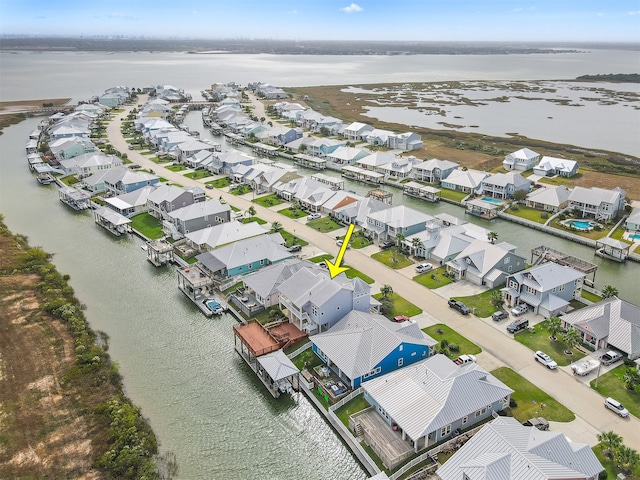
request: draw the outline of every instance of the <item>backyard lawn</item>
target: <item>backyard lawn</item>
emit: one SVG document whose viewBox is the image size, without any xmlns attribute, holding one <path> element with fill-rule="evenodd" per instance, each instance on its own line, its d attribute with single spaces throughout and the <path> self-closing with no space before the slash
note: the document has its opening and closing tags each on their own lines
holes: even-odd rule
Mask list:
<svg viewBox="0 0 640 480">
<path fill-rule="evenodd" d="M 408 258 L 405 254 L 399 252 L 397 247 L 392 247 L 387 250 L 383 250 L 372 255 L 370 257 L 394 269 L 398 269 L 406 267 L 412 265 L 414 262 Z"/>
<path fill-rule="evenodd" d="M 552 214 L 536 209 L 527 206 L 518 204 L 517 206 L 517 210 L 515 210 L 511 207 L 507 209 L 505 213 L 532 221 L 537 223 L 544 224 Z M 543 218 L 544 215 L 547 218 Z"/>
<path fill-rule="evenodd" d="M 627 390 L 622 379 L 628 367 L 622 364 L 597 378 L 599 386 L 595 387 L 595 379 L 591 381 L 591 387 L 606 397 L 611 397 L 622 403 L 629 411 L 633 416 L 640 417 L 640 388 L 637 384 L 633 390 Z"/>
<path fill-rule="evenodd" d="M 566 345 L 561 339 L 561 334 L 557 334 L 557 340 L 553 341 L 549 338 L 550 335 L 546 328 L 547 321 L 546 320 L 535 326 L 535 332 L 530 332 L 527 330 L 522 331 L 514 335 L 515 340 L 530 348 L 533 352 L 540 350 L 548 354 L 556 361 L 559 366 L 566 366 L 584 357 L 586 355 L 574 348 L 571 356 L 563 352 L 566 350 Z M 532 355 L 532 362 L 534 361 Z"/>
<path fill-rule="evenodd" d="M 576 229 L 570 229 L 561 224 L 559 218 L 557 217 L 547 225 L 576 235 L 594 240 L 600 239 L 606 236 L 610 229 L 610 228 L 605 227 L 600 231 L 595 230 L 587 231 L 580 231 Z"/>
<path fill-rule="evenodd" d="M 323 217 L 318 219 L 307 222 L 306 225 L 322 233 L 327 233 L 341 228 L 344 226 L 339 223 L 328 217 Z"/>
<path fill-rule="evenodd" d="M 307 365 L 308 370 L 323 363 L 321 359 L 309 348 L 296 357 L 293 358 L 292 361 L 297 368 L 302 371 Z"/>
<path fill-rule="evenodd" d="M 285 202 L 281 199 L 280 199 L 275 193 L 256 198 L 252 201 L 257 204 L 267 208 L 278 205 Z"/>
<path fill-rule="evenodd" d="M 489 290 L 476 295 L 463 297 L 454 297 L 458 300 L 463 302 L 471 309 L 473 314 L 480 318 L 484 318 L 488 317 L 498 310 L 491 302 L 491 296 L 494 291 L 499 291 L 499 288 L 494 290 Z"/>
<path fill-rule="evenodd" d="M 400 315 L 405 315 L 411 317 L 419 314 L 424 311 L 418 307 L 402 297 L 395 293 L 391 293 L 386 297 L 391 300 L 392 304 L 391 310 L 387 316 L 390 318 Z M 374 298 L 379 300 L 383 297 L 382 293 L 374 294 Z"/>
<path fill-rule="evenodd" d="M 444 324 L 437 324 L 421 329 L 423 331 L 437 341 L 436 349 L 439 349 L 440 343 L 443 339 L 448 341 L 449 345 L 453 344 L 459 347 L 459 351 L 451 351 L 449 357 L 454 358 L 462 354 L 469 354 L 473 355 L 481 353 L 482 349 L 478 346 L 449 327 Z"/>
<path fill-rule="evenodd" d="M 162 223 L 158 219 L 147 213 L 142 213 L 131 218 L 132 222 L 131 224 L 132 228 L 139 232 L 143 235 L 150 239 L 157 239 L 163 237 L 164 233 L 162 229 Z"/>
<path fill-rule="evenodd" d="M 623 242 L 629 244 L 633 244 L 633 242 L 622 238 L 623 234 L 627 231 L 626 230 L 622 225 L 616 229 L 610 236 L 612 238 Z"/>
<path fill-rule="evenodd" d="M 364 395 L 360 394 L 351 400 L 341 407 L 334 411 L 334 412 L 345 426 L 348 427 L 349 416 L 368 408 L 372 406 L 364 399 Z"/>
<path fill-rule="evenodd" d="M 65 185 L 70 186 L 71 186 L 79 182 L 78 178 L 74 175 L 70 175 L 60 178 L 60 179 Z"/>
<path fill-rule="evenodd" d="M 515 391 L 511 397 L 518 406 L 507 409 L 518 421 L 523 422 L 533 417 L 541 416 L 550 421 L 569 422 L 575 419 L 575 415 L 569 410 L 554 399 L 549 395 L 508 367 L 501 367 L 492 371 L 491 374 Z"/>
<path fill-rule="evenodd" d="M 618 473 L 622 473 L 622 471 L 617 467 L 616 463 L 611 457 L 605 456 L 602 452 L 602 447 L 600 443 L 592 448 L 593 451 L 600 462 L 605 469 L 607 473 L 607 480 L 615 480 Z M 626 476 L 626 480 L 636 480 L 640 479 L 640 466 L 637 466 L 633 471 L 633 476 Z M 624 444 L 624 437 L 623 442 Z"/>
<path fill-rule="evenodd" d="M 276 212 L 285 216 L 293 219 L 297 219 L 306 216 L 307 214 L 306 212 L 300 209 L 296 209 L 294 210 L 290 208 L 285 208 Z"/>
<path fill-rule="evenodd" d="M 442 188 L 444 189 L 441 189 L 441 197 L 444 198 L 455 201 L 456 202 L 461 202 L 465 197 L 469 195 L 468 193 L 446 189 Z"/>
<path fill-rule="evenodd" d="M 596 303 L 602 300 L 602 298 L 594 293 L 590 292 L 587 291 L 583 289 L 581 293 L 581 297 L 586 300 Z"/>
<path fill-rule="evenodd" d="M 425 273 L 413 277 L 413 280 L 422 285 L 430 289 L 435 289 L 449 284 L 453 281 L 449 277 L 445 276 L 446 272 L 446 267 L 443 266 Z"/>
</svg>

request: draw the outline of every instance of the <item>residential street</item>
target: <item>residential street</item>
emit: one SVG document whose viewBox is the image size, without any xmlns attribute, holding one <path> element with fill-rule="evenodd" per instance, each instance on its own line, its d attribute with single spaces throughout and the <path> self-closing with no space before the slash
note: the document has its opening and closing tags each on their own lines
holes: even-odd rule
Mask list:
<svg viewBox="0 0 640 480">
<path fill-rule="evenodd" d="M 449 308 L 446 299 L 413 281 L 409 276 L 412 269 L 404 272 L 395 271 L 371 258 L 363 251 L 352 249 L 346 251 L 344 262 L 377 280 L 374 289 L 382 284 L 390 284 L 395 292 L 424 310 L 425 314 L 415 317 L 421 327 L 432 325 L 435 319 L 448 325 L 484 349 L 477 361 L 485 368 L 489 370 L 502 366 L 508 366 L 551 395 L 575 413 L 578 419 L 568 424 L 552 422 L 552 429 L 564 432 L 572 441 L 597 444 L 596 434 L 603 431 L 613 430 L 624 438 L 624 444 L 640 451 L 640 421 L 636 418 L 622 419 L 604 408 L 602 397 L 565 369 L 550 371 L 535 362 L 531 350 L 510 338 L 504 327 L 507 323 L 501 323 L 499 328 L 490 320 L 479 319 L 472 315 L 464 316 Z M 268 222 L 278 221 L 283 228 L 310 243 L 302 252 L 306 256 L 313 256 L 326 252 L 337 255 L 339 248 L 335 242 L 336 235 L 343 234 L 343 230 L 324 234 L 305 226 L 306 218 L 294 220 L 279 214 L 273 209 L 268 209 L 251 202 L 251 194 L 242 198 L 220 190 L 205 190 L 213 198 L 222 197 L 225 201 L 245 211 L 251 206 L 255 208 L 258 216 Z M 107 133 L 109 140 L 116 150 L 127 153 L 129 159 L 147 169 L 153 169 L 156 173 L 172 182 L 187 186 L 203 186 L 202 181 L 196 181 L 170 171 L 136 151 L 130 151 L 120 131 L 121 118 L 125 118 L 134 106 L 126 106 L 125 111 L 108 124 Z M 146 100 L 146 96 L 139 96 L 139 102 Z M 275 209 L 285 208 L 281 205 Z M 545 416 L 542 409 L 540 415 Z"/>
</svg>

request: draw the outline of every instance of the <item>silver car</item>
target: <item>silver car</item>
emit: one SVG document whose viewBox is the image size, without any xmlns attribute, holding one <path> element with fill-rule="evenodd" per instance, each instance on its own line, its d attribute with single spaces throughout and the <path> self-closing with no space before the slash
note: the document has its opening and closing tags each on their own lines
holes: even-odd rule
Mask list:
<svg viewBox="0 0 640 480">
<path fill-rule="evenodd" d="M 545 353 L 541 351 L 536 351 L 534 357 L 536 361 L 546 366 L 547 368 L 552 370 L 557 368 L 557 364 L 550 356 Z"/>
</svg>

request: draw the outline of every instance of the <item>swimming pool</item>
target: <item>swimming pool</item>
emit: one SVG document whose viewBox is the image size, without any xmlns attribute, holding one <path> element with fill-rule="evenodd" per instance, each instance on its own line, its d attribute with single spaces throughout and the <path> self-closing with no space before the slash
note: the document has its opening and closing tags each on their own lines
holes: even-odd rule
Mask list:
<svg viewBox="0 0 640 480">
<path fill-rule="evenodd" d="M 634 233 L 636 234 L 632 234 L 627 238 L 634 240 L 640 240 L 640 233 Z"/>
<path fill-rule="evenodd" d="M 595 225 L 593 222 L 587 221 L 571 220 L 569 223 L 570 225 L 579 230 L 588 230 L 592 229 Z"/>
<path fill-rule="evenodd" d="M 498 199 L 490 198 L 492 197 L 482 197 L 481 200 L 486 202 L 489 203 L 500 205 L 504 202 L 503 201 Z"/>
</svg>

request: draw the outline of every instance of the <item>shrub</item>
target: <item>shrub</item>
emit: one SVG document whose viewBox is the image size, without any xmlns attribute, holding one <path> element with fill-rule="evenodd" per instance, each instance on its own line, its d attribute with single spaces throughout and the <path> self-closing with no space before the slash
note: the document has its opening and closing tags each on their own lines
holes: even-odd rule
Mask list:
<svg viewBox="0 0 640 480">
<path fill-rule="evenodd" d="M 542 213 L 541 213 L 540 217 L 541 219 L 545 219 L 545 220 L 549 218 L 549 214 L 545 212 L 544 212 Z"/>
<path fill-rule="evenodd" d="M 512 408 L 516 408 L 517 406 L 517 402 L 512 398 L 510 398 L 509 406 Z"/>
<path fill-rule="evenodd" d="M 449 346 L 448 347 L 451 352 L 459 352 L 460 350 L 460 348 L 458 344 L 449 344 Z"/>
<path fill-rule="evenodd" d="M 509 208 L 513 211 L 519 211 L 519 208 L 517 204 L 511 204 L 513 205 Z"/>
</svg>

